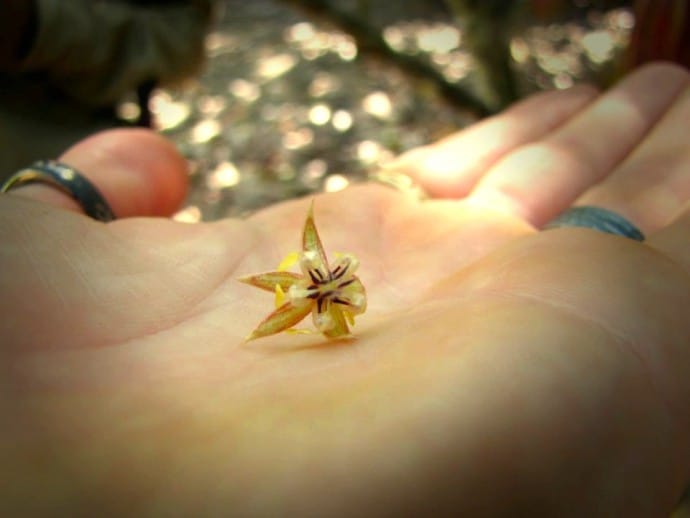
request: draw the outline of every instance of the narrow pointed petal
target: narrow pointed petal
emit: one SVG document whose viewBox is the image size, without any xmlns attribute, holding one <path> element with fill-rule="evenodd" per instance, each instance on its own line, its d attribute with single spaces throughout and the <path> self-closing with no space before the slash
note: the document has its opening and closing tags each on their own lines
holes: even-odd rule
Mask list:
<svg viewBox="0 0 690 518">
<path fill-rule="evenodd" d="M 292 285 L 302 279 L 302 276 L 293 272 L 286 272 L 279 271 L 275 272 L 270 272 L 242 277 L 236 280 L 256 287 L 268 291 L 274 292 L 277 284 L 279 285 L 284 292 L 287 292 Z"/>
<path fill-rule="evenodd" d="M 307 304 L 295 306 L 288 302 L 276 310 L 263 320 L 251 334 L 245 339 L 248 341 L 278 333 L 287 330 L 301 321 L 311 312 L 312 304 Z"/>
<path fill-rule="evenodd" d="M 315 224 L 313 212 L 313 200 L 304 225 L 302 244 L 304 252 L 313 252 L 316 256 L 316 260 L 319 264 L 317 266 L 326 270 L 328 266 L 327 258 L 324 250 Z"/>
<path fill-rule="evenodd" d="M 343 309 L 342 311 L 347 321 L 350 326 L 354 326 L 355 324 L 355 317 L 352 312 L 346 309 Z"/>
</svg>

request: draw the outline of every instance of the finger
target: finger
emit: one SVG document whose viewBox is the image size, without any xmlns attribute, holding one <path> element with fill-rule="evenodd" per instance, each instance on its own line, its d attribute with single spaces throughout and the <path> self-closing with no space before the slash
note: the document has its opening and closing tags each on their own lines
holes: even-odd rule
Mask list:
<svg viewBox="0 0 690 518">
<path fill-rule="evenodd" d="M 503 156 L 517 147 L 540 138 L 560 125 L 594 98 L 598 92 L 594 87 L 583 85 L 562 91 L 552 91 L 533 96 L 516 104 L 501 114 L 482 121 L 444 139 L 435 144 L 414 149 L 402 155 L 387 167 L 410 176 L 433 197 L 461 197 L 468 193 L 480 177 Z"/>
<path fill-rule="evenodd" d="M 690 202 L 688 202 L 678 218 L 668 226 L 661 230 L 651 235 L 647 240 L 647 244 L 659 250 L 687 272 L 690 276 Z"/>
<path fill-rule="evenodd" d="M 161 216 L 170 215 L 178 208 L 186 193 L 187 164 L 171 143 L 155 133 L 141 129 L 118 129 L 98 133 L 76 144 L 60 157 L 60 161 L 73 167 L 84 175 L 100 191 L 118 218 L 137 216 Z M 73 199 L 56 188 L 43 184 L 29 184 L 12 190 L 11 194 L 32 198 L 68 210 L 81 211 L 81 207 Z"/>
<path fill-rule="evenodd" d="M 679 215 L 690 198 L 690 149 L 687 134 L 688 129 L 687 122 L 690 118 L 690 74 L 683 70 L 684 82 L 684 89 L 660 121 L 640 146 L 609 176 L 602 183 L 585 193 L 576 203 L 604 206 L 619 213 L 632 221 L 646 233 L 651 233 L 665 226 Z"/>
<path fill-rule="evenodd" d="M 612 171 L 644 137 L 663 115 L 685 85 L 685 73 L 677 67 L 665 64 L 652 64 L 636 71 L 574 118 L 542 141 L 523 147 L 511 153 L 498 163 L 481 180 L 470 196 L 470 201 L 521 217 L 537 226 L 541 226 L 569 206 L 577 197 Z"/>
</svg>

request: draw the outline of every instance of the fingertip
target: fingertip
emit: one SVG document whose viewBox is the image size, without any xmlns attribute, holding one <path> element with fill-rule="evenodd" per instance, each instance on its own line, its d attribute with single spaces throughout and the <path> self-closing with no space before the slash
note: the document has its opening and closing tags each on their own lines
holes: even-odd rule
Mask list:
<svg viewBox="0 0 690 518">
<path fill-rule="evenodd" d="M 579 84 L 568 89 L 548 91 L 528 97 L 516 103 L 501 113 L 478 122 L 446 137 L 435 143 L 408 151 L 392 162 L 389 168 L 407 174 L 432 197 L 455 198 L 465 197 L 489 169 L 506 155 L 529 143 L 546 137 L 566 122 L 599 95 L 598 88 L 588 84 Z"/>
<path fill-rule="evenodd" d="M 687 68 L 674 62 L 666 61 L 653 61 L 642 65 L 633 72 L 634 75 L 649 75 L 655 78 L 660 82 L 669 81 L 687 82 L 690 81 L 690 73 Z"/>
<path fill-rule="evenodd" d="M 690 203 L 689 201 L 681 212 L 670 224 L 654 233 L 647 239 L 647 243 L 663 253 L 681 267 L 690 275 L 690 239 L 687 237 L 690 236 Z"/>
</svg>

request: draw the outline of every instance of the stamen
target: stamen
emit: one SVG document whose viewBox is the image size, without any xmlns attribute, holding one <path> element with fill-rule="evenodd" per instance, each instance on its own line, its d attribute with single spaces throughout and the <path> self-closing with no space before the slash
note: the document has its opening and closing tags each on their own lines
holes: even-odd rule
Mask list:
<svg viewBox="0 0 690 518">
<path fill-rule="evenodd" d="M 309 303 L 309 299 L 313 299 L 319 295 L 318 289 L 303 288 L 298 285 L 294 285 L 290 287 L 287 293 L 288 296 L 293 305 L 301 305 L 307 303 Z"/>
<path fill-rule="evenodd" d="M 348 269 L 350 265 L 349 259 L 346 265 L 339 265 L 333 273 L 333 280 L 336 280 L 344 276 Z M 336 270 L 337 270 L 342 266 L 344 266 L 342 270 L 336 274 Z"/>
<path fill-rule="evenodd" d="M 337 286 L 338 289 L 343 288 L 351 284 L 357 280 L 354 278 L 352 278 L 348 280 L 343 282 L 338 285 Z"/>
<path fill-rule="evenodd" d="M 335 303 L 343 305 L 350 306 L 351 304 L 347 301 L 338 297 L 334 297 L 334 298 L 330 299 Z"/>
</svg>

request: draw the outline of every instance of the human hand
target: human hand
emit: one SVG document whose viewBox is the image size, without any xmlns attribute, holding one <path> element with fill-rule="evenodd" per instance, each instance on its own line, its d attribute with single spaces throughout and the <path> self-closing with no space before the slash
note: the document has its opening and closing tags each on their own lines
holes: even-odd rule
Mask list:
<svg viewBox="0 0 690 518">
<path fill-rule="evenodd" d="M 424 150 L 405 156 L 398 164 L 435 194 L 453 195 L 456 199 L 419 202 L 382 186 L 366 185 L 315 198 L 316 220 L 326 249 L 356 253 L 369 298 L 369 311 L 358 319 L 354 340 L 330 342 L 319 336 L 281 335 L 246 344 L 242 340 L 271 308 L 271 296 L 234 281 L 237 276 L 273 268 L 285 253 L 296 248 L 309 200 L 296 200 L 264 210 L 250 218 L 189 226 L 160 218 L 135 218 L 169 214 L 183 195 L 183 164 L 170 148 L 148 133 L 123 131 L 99 135 L 74 147 L 62 159 L 90 176 L 122 219 L 103 226 L 76 213 L 74 204 L 46 186 L 24 187 L 0 199 L 3 364 L 0 398 L 4 417 L 0 455 L 8 510 L 108 510 L 140 514 L 328 514 L 439 513 L 650 516 L 670 510 L 690 477 L 690 338 L 689 159 L 684 135 L 690 103 L 688 73 L 662 64 L 640 70 L 600 98 L 590 89 L 544 94 L 429 149 L 457 166 L 441 178 Z M 575 200 L 611 208 L 634 221 L 649 236 L 645 244 L 584 229 L 536 230 Z"/>
</svg>

